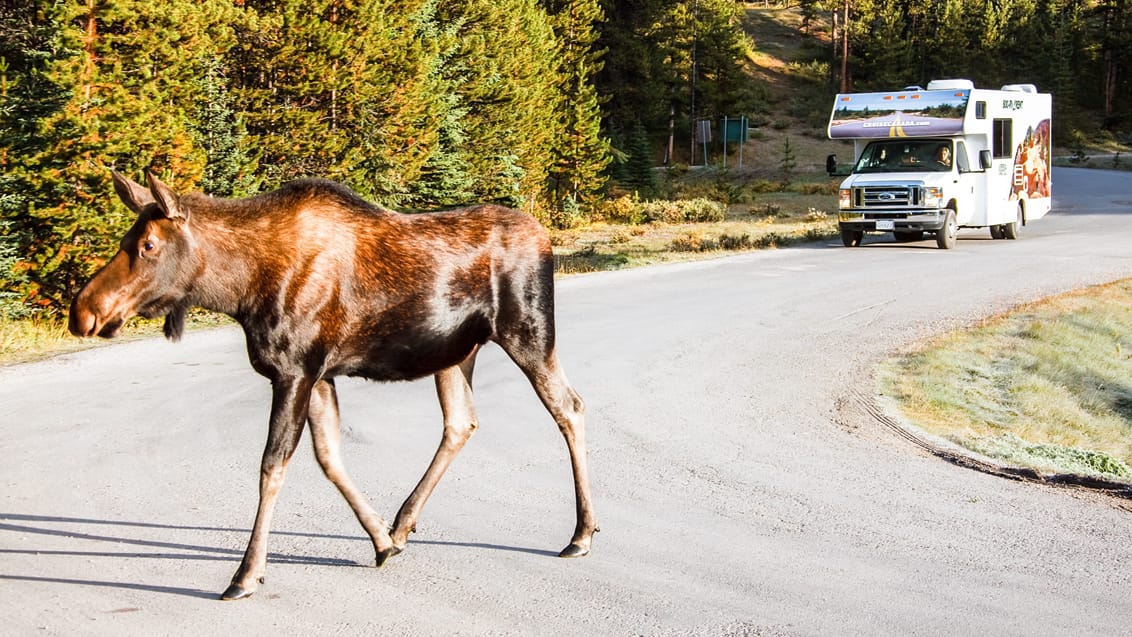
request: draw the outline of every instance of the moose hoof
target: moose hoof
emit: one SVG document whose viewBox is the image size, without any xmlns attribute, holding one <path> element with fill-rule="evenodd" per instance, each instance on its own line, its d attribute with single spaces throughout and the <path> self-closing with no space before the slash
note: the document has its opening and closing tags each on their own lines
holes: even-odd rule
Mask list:
<svg viewBox="0 0 1132 637">
<path fill-rule="evenodd" d="M 390 548 L 376 552 L 376 567 L 381 567 L 390 558 L 402 552 L 403 548 L 395 546 L 391 546 Z"/>
<path fill-rule="evenodd" d="M 219 598 L 223 601 L 231 601 L 245 599 L 249 597 L 254 593 L 254 589 L 250 590 L 236 583 L 232 583 L 222 594 Z"/>
<path fill-rule="evenodd" d="M 559 557 L 566 558 L 573 558 L 585 556 L 589 553 L 589 549 L 574 543 L 571 543 L 559 553 Z"/>
</svg>

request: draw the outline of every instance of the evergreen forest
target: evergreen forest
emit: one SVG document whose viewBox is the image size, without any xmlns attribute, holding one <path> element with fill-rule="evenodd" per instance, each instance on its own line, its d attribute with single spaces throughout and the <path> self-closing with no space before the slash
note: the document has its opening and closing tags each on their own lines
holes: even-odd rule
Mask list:
<svg viewBox="0 0 1132 637">
<path fill-rule="evenodd" d="M 614 190 L 644 192 L 656 166 L 691 164 L 695 120 L 749 115 L 756 124 L 776 103 L 775 88 L 754 72 L 760 43 L 746 27 L 748 13 L 779 3 L 716 0 L 14 0 L 0 0 L 0 316 L 60 315 L 83 280 L 113 252 L 117 240 L 133 220 L 112 193 L 111 168 L 140 181 L 148 170 L 180 191 L 201 190 L 214 196 L 241 197 L 276 188 L 290 179 L 312 175 L 343 182 L 368 199 L 401 211 L 425 211 L 490 200 L 526 210 L 551 227 L 585 223 L 595 202 Z M 814 43 L 811 62 L 798 72 L 810 80 L 795 125 L 818 130 L 836 91 L 890 89 L 946 77 L 970 77 L 980 88 L 1027 82 L 1054 94 L 1056 133 L 1062 144 L 1100 137 L 1128 140 L 1132 117 L 1132 0 L 800 0 L 791 4 L 805 16 L 798 37 Z"/>
</svg>

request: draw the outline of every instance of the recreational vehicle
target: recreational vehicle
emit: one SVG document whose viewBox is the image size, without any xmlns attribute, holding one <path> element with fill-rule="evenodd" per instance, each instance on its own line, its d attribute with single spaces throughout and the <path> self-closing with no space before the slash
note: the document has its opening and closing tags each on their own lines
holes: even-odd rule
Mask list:
<svg viewBox="0 0 1132 637">
<path fill-rule="evenodd" d="M 1000 90 L 977 89 L 970 80 L 936 80 L 924 89 L 916 86 L 890 92 L 838 94 L 827 129 L 830 139 L 854 140 L 853 167 L 840 186 L 838 219 L 843 243 L 848 247 L 859 246 L 866 232 L 893 233 L 898 241 L 915 241 L 933 233 L 939 248 L 953 248 L 958 228 L 988 228 L 993 239 L 1017 239 L 1024 225 L 1044 216 L 1051 208 L 1051 95 L 1038 93 L 1033 84 L 1004 85 Z M 840 174 L 835 154 L 827 157 L 827 171 L 832 175 Z"/>
</svg>

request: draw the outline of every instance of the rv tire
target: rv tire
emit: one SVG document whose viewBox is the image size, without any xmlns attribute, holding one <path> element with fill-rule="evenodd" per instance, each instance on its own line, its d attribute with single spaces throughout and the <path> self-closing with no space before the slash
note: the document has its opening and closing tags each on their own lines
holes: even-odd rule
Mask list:
<svg viewBox="0 0 1132 637">
<path fill-rule="evenodd" d="M 937 247 L 941 249 L 951 249 L 955 245 L 958 228 L 955 211 L 948 208 L 944 224 L 936 233 L 936 237 Z"/>
<path fill-rule="evenodd" d="M 843 229 L 840 230 L 844 247 L 859 247 L 863 238 L 864 232 L 859 230 Z"/>
<path fill-rule="evenodd" d="M 1005 238 L 1011 240 L 1015 240 L 1019 238 L 1021 233 L 1021 229 L 1024 224 L 1024 215 L 1021 203 L 1018 204 L 1016 221 L 1003 226 L 1003 233 Z"/>
</svg>

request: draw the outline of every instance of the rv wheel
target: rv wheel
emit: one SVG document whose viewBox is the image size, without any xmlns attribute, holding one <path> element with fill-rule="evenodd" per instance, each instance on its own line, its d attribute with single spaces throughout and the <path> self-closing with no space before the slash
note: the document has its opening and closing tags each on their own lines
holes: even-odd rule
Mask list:
<svg viewBox="0 0 1132 637">
<path fill-rule="evenodd" d="M 947 209 L 947 216 L 943 227 L 936 231 L 936 240 L 938 248 L 943 249 L 950 249 L 954 247 L 958 229 L 955 211 L 951 209 Z"/>
<path fill-rule="evenodd" d="M 844 247 L 858 247 L 861 243 L 865 232 L 846 229 L 841 229 L 841 235 Z"/>
<path fill-rule="evenodd" d="M 998 240 L 1006 238 L 1005 237 L 1004 225 L 991 225 L 990 228 L 990 234 L 993 239 Z"/>
<path fill-rule="evenodd" d="M 1019 238 L 1024 221 L 1023 209 L 1021 203 L 1018 204 L 1016 221 L 1003 226 L 1004 238 L 1011 240 L 1015 240 Z"/>
</svg>

